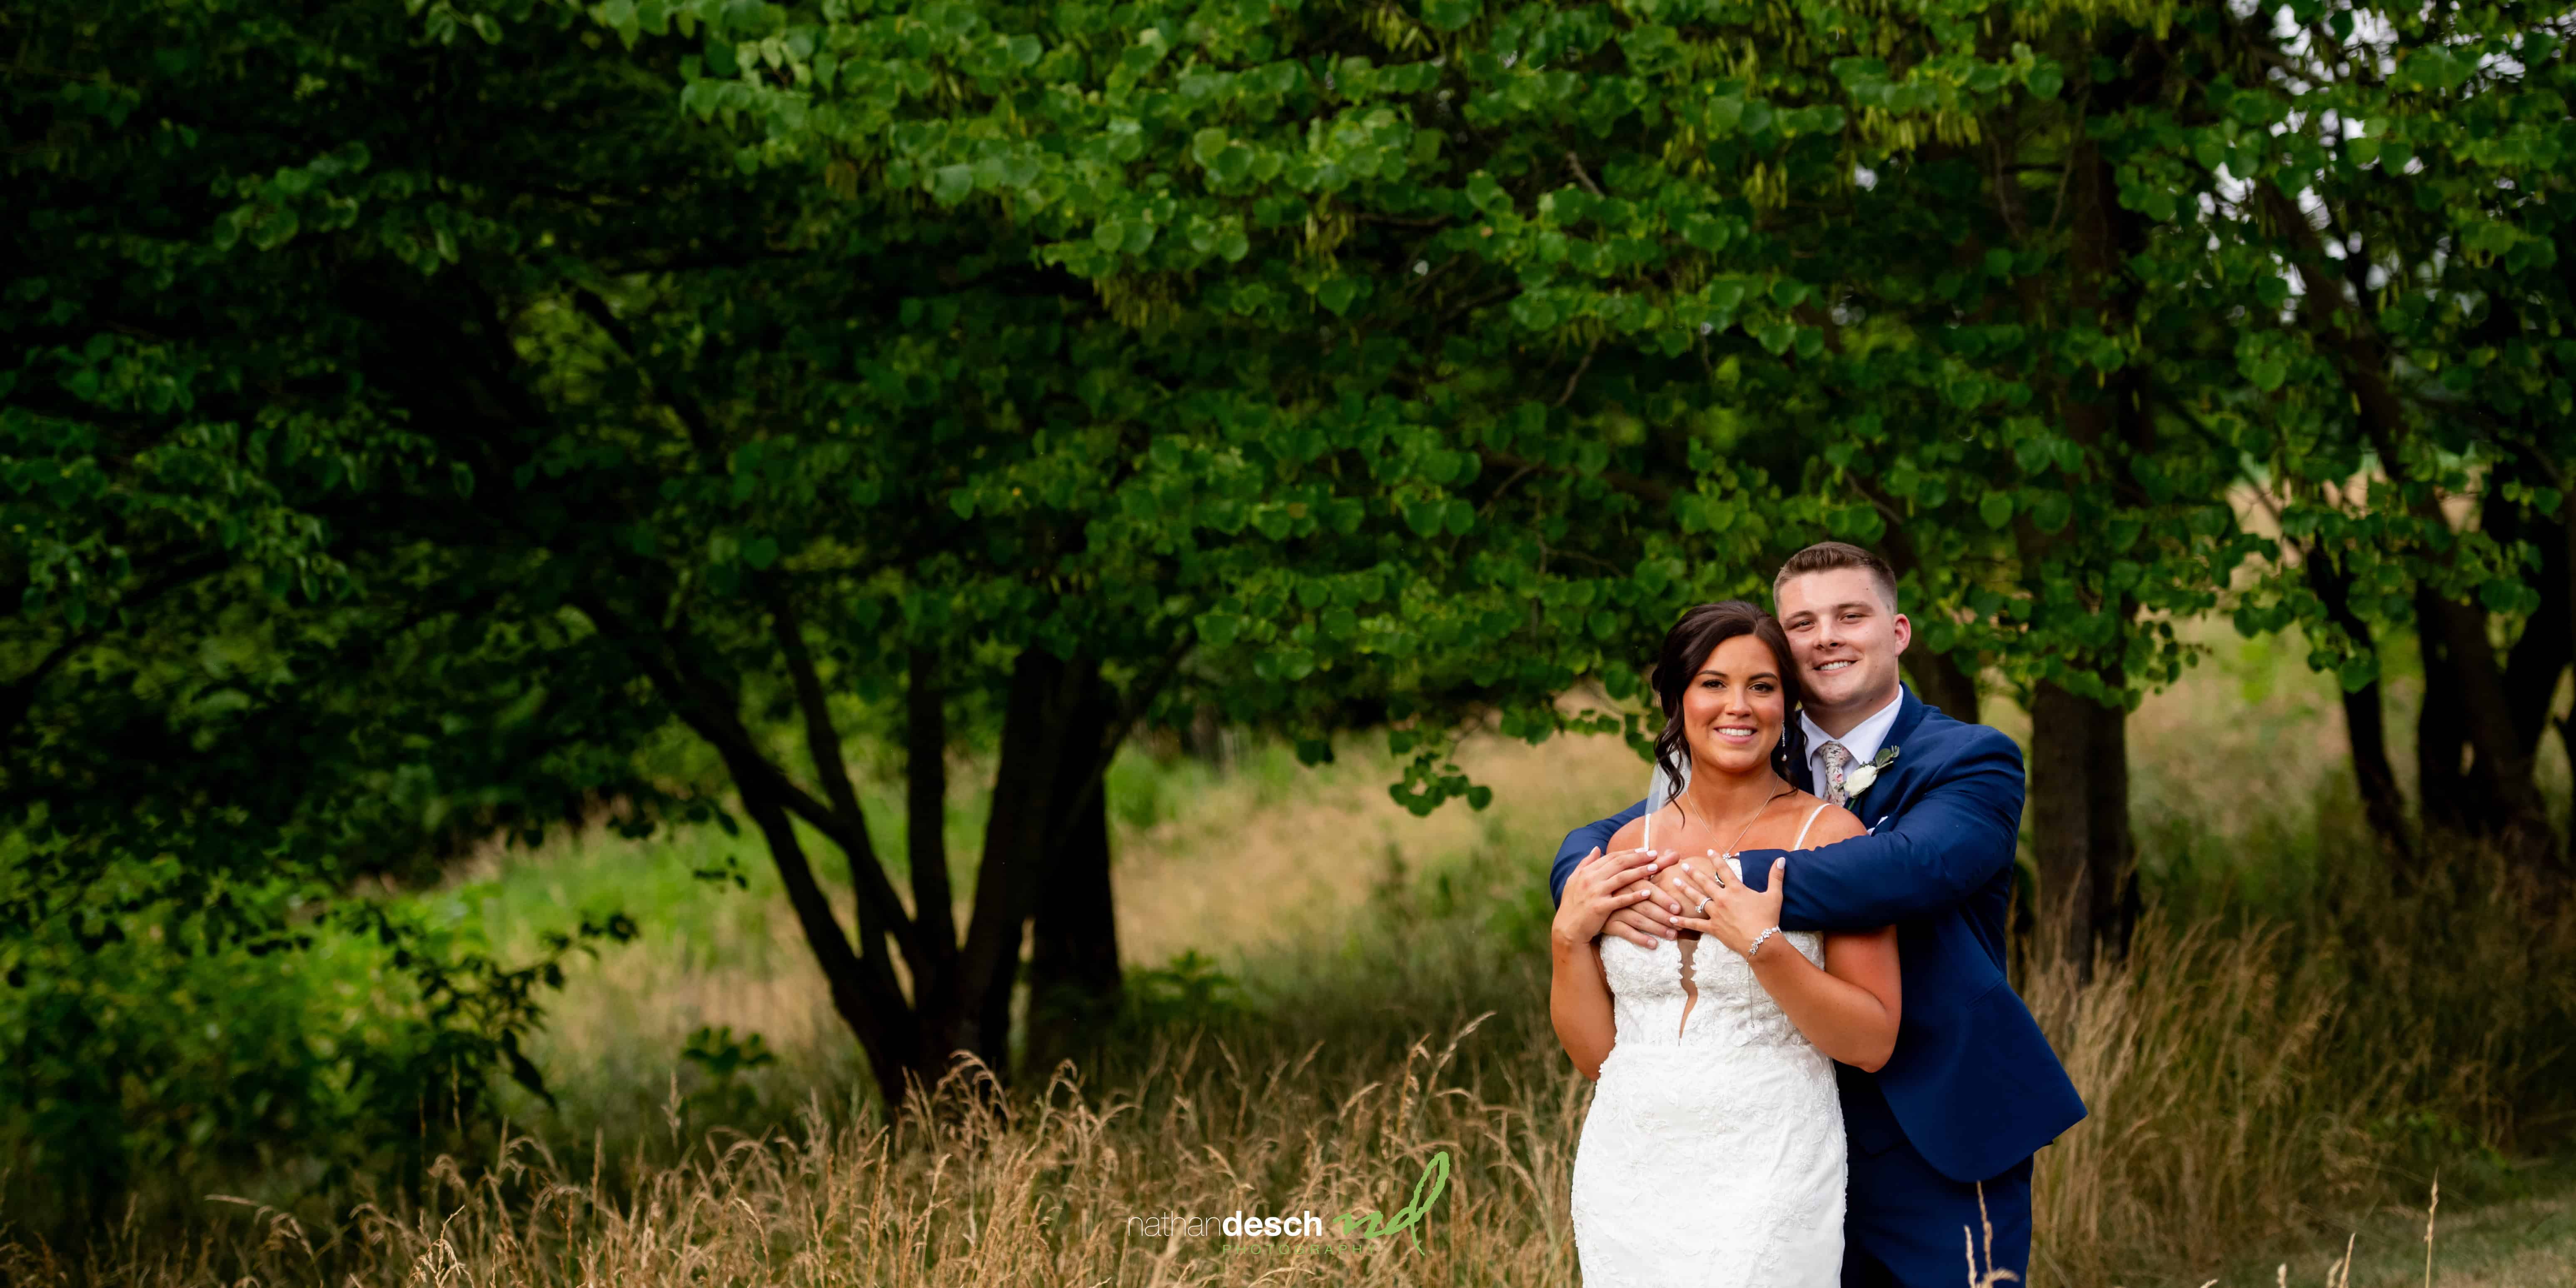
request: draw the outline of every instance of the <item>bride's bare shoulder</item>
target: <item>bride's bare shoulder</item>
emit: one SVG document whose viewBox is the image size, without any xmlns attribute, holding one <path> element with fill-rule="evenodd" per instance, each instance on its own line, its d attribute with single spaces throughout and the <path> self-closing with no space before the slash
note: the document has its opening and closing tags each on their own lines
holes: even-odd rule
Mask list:
<svg viewBox="0 0 2576 1288">
<path fill-rule="evenodd" d="M 1647 815 L 1641 815 L 1622 826 L 1613 836 L 1605 849 L 1605 853 L 1615 853 L 1638 848 L 1645 834 Z"/>
<path fill-rule="evenodd" d="M 1814 817 L 1799 848 L 1811 849 L 1864 835 L 1868 830 L 1860 819 L 1847 809 L 1827 804 L 1811 794 L 1802 792 L 1796 795 L 1801 816 L 1814 811 Z"/>
</svg>

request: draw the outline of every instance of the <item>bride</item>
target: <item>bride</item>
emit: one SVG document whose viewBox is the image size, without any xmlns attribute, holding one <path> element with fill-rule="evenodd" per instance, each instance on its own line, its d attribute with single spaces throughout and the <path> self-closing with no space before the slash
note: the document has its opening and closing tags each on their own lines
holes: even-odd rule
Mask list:
<svg viewBox="0 0 2576 1288">
<path fill-rule="evenodd" d="M 1691 609 L 1666 636 L 1651 681 L 1665 714 L 1649 811 L 1586 857 L 1567 882 L 1552 931 L 1551 1021 L 1578 1070 L 1598 1083 L 1576 1150 L 1571 1207 L 1580 1265 L 1588 1288 L 1667 1285 L 1832 1288 L 1841 1276 L 1846 1150 L 1832 1061 L 1876 1071 L 1893 1051 L 1901 1012 L 1896 931 L 1819 935 L 1778 930 L 1783 868 L 1777 861 L 1765 894 L 1716 906 L 1701 898 L 1742 873 L 1732 855 L 1748 849 L 1800 849 L 1861 835 L 1860 821 L 1787 783 L 1782 738 L 1798 706 L 1798 677 L 1782 627 L 1753 603 L 1730 601 Z M 1670 880 L 1683 905 L 1680 937 L 1648 949 L 1600 931 L 1609 914 L 1654 892 L 1640 878 Z"/>
</svg>

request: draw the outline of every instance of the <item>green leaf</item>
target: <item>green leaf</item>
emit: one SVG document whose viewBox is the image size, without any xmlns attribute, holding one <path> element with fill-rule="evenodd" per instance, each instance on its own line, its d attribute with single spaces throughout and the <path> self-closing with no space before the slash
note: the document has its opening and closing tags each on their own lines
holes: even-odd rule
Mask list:
<svg viewBox="0 0 2576 1288">
<path fill-rule="evenodd" d="M 2062 531 L 2071 519 L 2073 505 L 2071 496 L 2062 491 L 2043 490 L 2033 499 L 2030 509 L 2033 524 L 2042 531 L 2052 533 Z"/>
<path fill-rule="evenodd" d="M 1405 522 L 1416 535 L 1427 539 L 1440 535 L 1446 521 L 1446 506 L 1437 501 L 1404 501 L 1400 506 Z"/>
<path fill-rule="evenodd" d="M 1218 612 L 1207 612 L 1196 617 L 1193 622 L 1198 639 L 1209 647 L 1223 649 L 1235 642 L 1244 623 L 1243 619 L 1235 615 Z"/>
<path fill-rule="evenodd" d="M 1221 127 L 1208 127 L 1198 131 L 1192 136 L 1191 157 L 1204 168 L 1212 168 L 1218 155 L 1225 149 L 1230 141 L 1227 131 Z"/>
<path fill-rule="evenodd" d="M 1473 0 L 1426 0 L 1421 9 L 1424 23 L 1435 30 L 1445 32 L 1456 31 L 1466 26 L 1475 18 L 1478 6 Z"/>
<path fill-rule="evenodd" d="M 1978 504 L 1978 514 L 1989 528 L 2000 529 L 2009 523 L 2014 512 L 2014 504 L 2009 492 L 1993 491 L 1986 494 Z"/>
<path fill-rule="evenodd" d="M 1531 331 L 1544 331 L 1554 326 L 1559 317 L 1555 302 L 1543 292 L 1525 292 L 1513 299 L 1509 311 L 1516 322 Z"/>
<path fill-rule="evenodd" d="M 1472 530 L 1476 519 L 1475 506 L 1463 498 L 1453 498 L 1447 503 L 1445 522 L 1446 529 L 1452 536 L 1463 536 Z"/>
</svg>

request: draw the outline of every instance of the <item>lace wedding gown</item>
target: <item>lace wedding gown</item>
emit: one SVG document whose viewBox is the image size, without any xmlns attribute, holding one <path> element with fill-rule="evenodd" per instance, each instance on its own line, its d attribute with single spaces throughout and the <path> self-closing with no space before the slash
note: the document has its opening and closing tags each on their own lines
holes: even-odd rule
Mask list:
<svg viewBox="0 0 2576 1288">
<path fill-rule="evenodd" d="M 1571 1213 L 1585 1288 L 1835 1288 L 1840 1278 L 1846 1175 L 1844 1130 L 1832 1062 L 1798 1032 L 1753 976 L 1749 961 L 1713 938 L 1659 942 L 1650 950 L 1609 934 L 1597 942 L 1614 1005 L 1615 1044 L 1603 1062 L 1573 1167 Z M 1822 936 L 1793 930 L 1775 936 L 1821 966 Z M 1790 848 L 1800 848 L 1821 804 Z M 1740 861 L 1725 860 L 1740 880 Z"/>
</svg>

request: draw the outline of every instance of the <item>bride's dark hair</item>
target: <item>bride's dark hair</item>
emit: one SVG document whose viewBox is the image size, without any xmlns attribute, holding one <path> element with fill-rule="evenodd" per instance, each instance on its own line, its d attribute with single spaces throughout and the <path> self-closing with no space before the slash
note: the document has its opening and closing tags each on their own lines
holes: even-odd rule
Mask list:
<svg viewBox="0 0 2576 1288">
<path fill-rule="evenodd" d="M 1784 700 L 1781 735 L 1772 757 L 1773 769 L 1788 779 L 1794 719 L 1801 702 L 1801 691 L 1792 652 L 1779 621 L 1755 604 L 1739 599 L 1696 606 L 1684 613 L 1666 635 L 1649 681 L 1667 718 L 1654 746 L 1656 762 L 1678 791 L 1688 755 L 1687 742 L 1681 719 L 1684 692 L 1717 646 L 1728 639 L 1751 633 L 1769 647 L 1776 661 Z M 1650 810 L 1669 802 L 1647 802 Z"/>
</svg>

